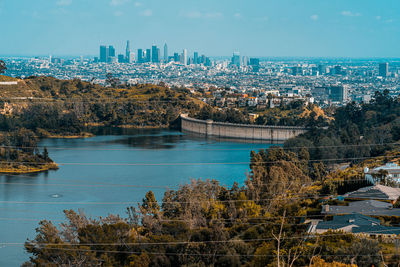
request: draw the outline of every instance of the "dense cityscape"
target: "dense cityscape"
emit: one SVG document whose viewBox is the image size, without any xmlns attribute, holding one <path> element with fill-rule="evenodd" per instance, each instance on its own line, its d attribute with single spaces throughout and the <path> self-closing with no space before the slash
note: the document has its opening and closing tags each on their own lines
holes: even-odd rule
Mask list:
<svg viewBox="0 0 400 267">
<path fill-rule="evenodd" d="M 106 85 L 106 77 L 109 72 L 122 83 L 130 85 L 151 83 L 156 84 L 162 83 L 170 87 L 182 87 L 202 92 L 210 92 L 214 98 L 206 101 L 217 101 L 219 106 L 228 106 L 232 102 L 253 106 L 265 106 L 268 95 L 276 97 L 276 101 L 270 101 L 278 103 L 283 97 L 286 103 L 294 99 L 301 99 L 324 106 L 332 104 L 341 105 L 352 101 L 359 102 L 369 102 L 374 92 L 387 90 L 394 96 L 399 88 L 400 61 L 396 59 L 378 59 L 292 58 L 273 58 L 241 56 L 239 52 L 234 52 L 231 58 L 226 57 L 212 58 L 195 52 L 189 56 L 186 48 L 180 53 L 169 54 L 167 43 L 164 47 L 162 56 L 158 47 L 154 45 L 149 49 L 137 49 L 136 57 L 131 50 L 130 41 L 127 41 L 125 54 L 117 54 L 114 46 L 100 46 L 99 56 L 93 57 L 62 58 L 52 57 L 6 57 L 5 61 L 8 66 L 7 74 L 14 77 L 45 76 L 52 76 L 59 79 L 79 79 L 96 83 Z"/>
</svg>

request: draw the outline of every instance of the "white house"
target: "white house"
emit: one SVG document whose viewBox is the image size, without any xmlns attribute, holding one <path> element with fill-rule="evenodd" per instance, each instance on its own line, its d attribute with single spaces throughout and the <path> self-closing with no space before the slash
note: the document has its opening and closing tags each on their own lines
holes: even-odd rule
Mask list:
<svg viewBox="0 0 400 267">
<path fill-rule="evenodd" d="M 385 165 L 377 167 L 371 170 L 367 167 L 366 166 L 364 170 L 365 178 L 375 184 L 378 181 L 374 178 L 374 174 L 378 174 L 383 172 L 386 173 L 386 178 L 389 178 L 395 182 L 399 184 L 400 184 L 400 166 L 395 163 L 391 162 L 390 162 Z"/>
</svg>

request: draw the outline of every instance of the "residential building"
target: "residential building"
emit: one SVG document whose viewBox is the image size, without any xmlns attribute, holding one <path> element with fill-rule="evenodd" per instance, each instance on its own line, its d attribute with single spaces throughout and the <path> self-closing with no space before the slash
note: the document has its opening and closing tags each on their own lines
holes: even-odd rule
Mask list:
<svg viewBox="0 0 400 267">
<path fill-rule="evenodd" d="M 357 214 L 352 214 L 340 216 L 334 216 L 332 221 L 312 221 L 307 231 L 311 234 L 321 234 L 326 232 L 330 230 L 333 231 L 340 231 L 348 233 L 356 234 L 357 236 L 378 237 L 391 238 L 395 237 L 400 234 L 400 227 L 393 227 L 385 226 L 381 225 L 380 220 L 371 217 L 356 213 Z"/>
<path fill-rule="evenodd" d="M 373 185 L 375 186 L 370 186 L 361 188 L 355 191 L 343 195 L 344 198 L 349 199 L 362 199 L 381 200 L 390 201 L 394 204 L 396 202 L 400 195 L 400 188 L 395 188 L 387 186 L 381 185 Z"/>
<path fill-rule="evenodd" d="M 347 206 L 339 205 L 323 205 L 321 214 L 338 215 L 358 213 L 365 215 L 378 216 L 400 216 L 400 208 L 393 208 L 392 204 L 387 202 L 374 200 L 364 200 L 360 201 L 350 202 Z"/>
<path fill-rule="evenodd" d="M 395 163 L 391 162 L 389 162 L 382 166 L 377 167 L 371 170 L 367 167 L 364 170 L 365 178 L 373 183 L 378 183 L 384 179 L 382 178 L 386 178 L 398 184 L 400 184 L 400 166 Z"/>
</svg>

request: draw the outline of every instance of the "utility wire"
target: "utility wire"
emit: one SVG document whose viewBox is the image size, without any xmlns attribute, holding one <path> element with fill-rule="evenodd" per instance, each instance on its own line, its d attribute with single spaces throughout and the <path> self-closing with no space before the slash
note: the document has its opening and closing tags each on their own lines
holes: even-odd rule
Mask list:
<svg viewBox="0 0 400 267">
<path fill-rule="evenodd" d="M 364 144 L 353 144 L 343 145 L 321 146 L 309 146 L 287 147 L 283 147 L 276 144 L 266 144 L 270 146 L 268 147 L 240 148 L 225 148 L 217 149 L 219 148 L 193 149 L 181 149 L 159 148 L 155 149 L 137 148 L 104 148 L 82 147 L 65 147 L 41 145 L 39 146 L 0 146 L 0 147 L 4 148 L 27 149 L 46 148 L 49 150 L 73 150 L 96 151 L 155 151 L 159 150 L 176 151 L 240 151 L 259 150 L 264 149 L 264 150 L 272 148 L 277 147 L 284 150 L 304 149 L 319 149 L 330 148 L 353 147 L 364 147 L 373 146 L 396 145 L 400 145 L 400 143 L 396 142 L 386 143 Z M 178 136 L 185 136 L 183 135 L 175 135 Z M 384 155 L 380 156 L 384 158 Z"/>
<path fill-rule="evenodd" d="M 278 163 L 282 161 L 289 162 L 301 162 L 301 160 L 278 160 L 276 161 L 257 161 L 253 162 L 249 161 L 237 162 L 182 162 L 156 163 L 111 163 L 103 162 L 105 163 L 94 162 L 90 163 L 68 162 L 59 162 L 56 164 L 61 165 L 88 166 L 181 166 L 204 165 L 244 165 L 253 164 L 253 165 Z M 308 160 L 308 162 L 336 161 L 354 160 L 371 159 L 376 159 L 381 157 L 386 158 L 395 158 L 400 157 L 400 155 L 394 155 L 392 156 L 384 156 L 362 157 L 336 158 L 332 158 L 313 160 Z M 35 162 L 23 161 L 25 162 L 17 161 L 0 161 L 0 164 L 29 164 L 43 165 L 50 164 L 47 162 Z"/>
</svg>

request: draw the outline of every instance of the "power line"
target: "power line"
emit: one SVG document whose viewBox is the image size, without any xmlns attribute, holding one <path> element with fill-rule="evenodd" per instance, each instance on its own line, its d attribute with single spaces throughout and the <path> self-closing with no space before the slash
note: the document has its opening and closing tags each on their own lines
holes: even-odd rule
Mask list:
<svg viewBox="0 0 400 267">
<path fill-rule="evenodd" d="M 282 225 L 282 224 L 283 223 L 271 222 L 252 222 L 240 221 L 240 219 L 222 220 L 224 219 L 207 219 L 207 223 L 216 222 L 236 223 L 248 225 Z M 15 222 L 24 221 L 47 221 L 54 222 L 52 221 L 61 222 L 67 222 L 67 220 L 65 219 L 49 219 L 27 218 L 16 218 L 0 217 L 1 222 L 2 221 L 11 221 Z M 175 220 L 171 219 L 173 220 L 159 220 L 158 222 L 164 223 L 169 222 L 183 222 L 190 223 L 196 220 L 192 219 L 188 220 L 181 219 L 183 220 Z M 305 223 L 284 223 L 283 225 L 290 226 L 308 225 Z M 120 221 L 126 222 L 125 218 Z M 348 224 L 343 224 L 343 226 L 344 226 Z"/>
<path fill-rule="evenodd" d="M 7 97 L 0 97 L 0 101 L 5 101 L 26 102 L 30 102 L 33 104 L 59 104 L 63 103 L 70 104 L 78 104 L 87 103 L 91 104 L 96 103 L 118 103 L 116 104 L 128 102 L 137 103 L 164 103 L 179 102 L 183 102 L 191 104 L 195 104 L 196 100 L 198 102 L 205 103 L 201 100 L 197 99 L 189 99 L 169 98 L 153 99 L 149 98 L 148 100 L 144 100 L 131 98 L 120 98 L 116 97 L 112 98 L 87 98 L 83 97 L 79 98 L 61 99 L 47 98 L 20 97 L 13 97 L 15 98 Z"/>
<path fill-rule="evenodd" d="M 208 165 L 242 165 L 255 164 L 253 165 L 262 164 L 268 164 L 279 163 L 280 161 L 293 162 L 299 162 L 302 160 L 278 160 L 276 161 L 259 161 L 253 162 L 249 161 L 243 162 L 180 162 L 172 163 L 174 162 L 166 163 L 100 163 L 92 162 L 94 163 L 62 162 L 58 162 L 57 165 L 64 165 L 87 166 L 175 166 Z M 313 160 L 306 160 L 309 162 L 334 161 L 355 160 L 370 159 L 374 159 L 382 157 L 385 158 L 395 158 L 400 156 L 398 155 L 394 155 L 392 156 L 384 156 L 362 157 L 338 158 L 332 158 Z M 31 162 L 27 161 L 23 162 L 17 161 L 0 161 L 0 164 L 29 164 L 43 165 L 50 164 L 47 162 Z"/>
<path fill-rule="evenodd" d="M 90 188 L 97 187 L 118 187 L 139 188 L 147 188 L 164 189 L 168 189 L 172 187 L 167 186 L 161 186 L 141 185 L 131 185 L 125 184 L 127 185 L 121 184 L 46 184 L 26 183 L 22 183 L 4 182 L 0 182 L 0 185 L 10 185 L 31 186 L 49 186 L 70 187 L 92 187 Z"/>
<path fill-rule="evenodd" d="M 38 204 L 61 205 L 71 205 L 69 204 L 78 205 L 125 205 L 142 204 L 142 202 L 61 202 L 39 201 L 0 201 L 0 203 L 19 204 Z M 239 203 L 252 202 L 259 202 L 272 200 L 275 201 L 282 201 L 295 200 L 308 199 L 312 198 L 311 196 L 309 197 L 295 198 L 291 197 L 287 197 L 279 199 L 280 198 L 274 198 L 254 200 L 214 200 L 192 201 L 186 201 L 180 202 L 181 201 L 176 201 L 160 202 L 163 204 L 183 204 L 206 203 L 234 203 L 241 202 Z M 314 197 L 314 199 L 319 199 L 322 197 Z M 155 202 L 146 202 L 149 203 L 158 203 L 157 201 Z"/>
<path fill-rule="evenodd" d="M 253 242 L 272 241 L 277 239 L 276 238 L 271 238 L 243 239 L 219 240 L 190 241 L 179 241 L 157 242 L 138 242 L 132 243 L 128 242 L 124 243 L 40 243 L 32 242 L 33 245 L 38 246 L 136 246 L 169 245 L 199 244 L 218 243 L 248 242 Z M 281 237 L 280 240 L 305 239 L 310 239 L 339 236 L 356 235 L 362 233 L 352 233 L 347 233 L 323 234 L 307 234 L 303 236 L 293 236 Z M 379 234 L 383 232 L 384 234 L 396 231 L 392 229 L 369 231 L 366 233 L 373 234 Z M 13 242 L 0 242 L 0 245 L 10 245 L 17 246 L 24 245 L 27 243 Z M 47 250 L 47 247 L 42 248 Z M 280 225 L 279 223 L 276 225 Z"/>
<path fill-rule="evenodd" d="M 351 144 L 345 145 L 323 146 L 309 146 L 289 147 L 285 147 L 279 146 L 275 144 L 266 144 L 270 146 L 268 147 L 242 148 L 225 148 L 217 149 L 219 148 L 211 149 L 213 148 L 201 149 L 165 149 L 159 148 L 155 149 L 137 148 L 103 148 L 81 147 L 69 147 L 47 146 L 43 145 L 37 146 L 0 146 L 4 148 L 27 149 L 46 148 L 50 150 L 73 150 L 96 151 L 150 151 L 157 150 L 180 151 L 241 151 L 269 149 L 272 147 L 278 147 L 283 150 L 304 149 L 302 148 L 309 149 L 338 148 L 341 147 L 364 147 L 373 146 L 396 145 L 400 145 L 400 143 L 396 142 L 391 143 L 386 143 L 364 144 Z M 183 134 L 178 136 L 184 136 Z M 384 157 L 383 155 L 379 157 Z"/>
<path fill-rule="evenodd" d="M 139 255 L 143 253 L 145 254 L 154 255 L 180 256 L 194 256 L 217 257 L 274 257 L 278 256 L 275 254 L 220 254 L 214 253 L 210 254 L 204 253 L 183 253 L 163 252 L 165 253 L 159 252 L 137 251 L 120 251 L 106 250 L 84 249 L 77 249 L 61 248 L 45 247 L 44 249 L 49 250 L 70 251 L 93 252 L 109 253 L 126 254 L 137 254 Z M 354 254 L 322 254 L 321 256 L 345 257 L 351 256 L 355 256 Z M 307 257 L 312 256 L 320 256 L 318 254 L 301 254 L 300 252 L 300 256 Z M 293 257 L 293 255 L 280 255 L 281 258 L 289 258 Z M 356 256 L 368 256 L 370 257 L 375 255 L 367 254 L 357 254 Z M 396 253 L 386 253 L 382 256 L 399 255 Z M 375 257 L 380 257 L 381 255 Z"/>
<path fill-rule="evenodd" d="M 114 187 L 139 188 L 170 189 L 175 189 L 174 191 L 181 189 L 184 185 L 173 186 L 169 185 L 160 186 L 152 185 L 142 185 L 120 184 L 97 183 L 85 184 L 59 184 L 37 183 L 31 183 L 9 182 L 0 182 L 0 185 L 6 185 L 29 186 L 35 186 L 68 187 Z M 369 181 L 365 179 L 348 179 L 350 180 L 336 181 L 332 181 L 338 183 L 353 182 L 362 181 Z M 312 195 L 309 193 L 292 193 L 289 195 Z M 270 184 L 262 183 L 257 183 L 254 185 L 261 186 L 267 186 Z M 323 197 L 333 196 L 331 195 L 317 195 Z M 212 180 L 214 178 L 206 178 Z M 18 175 L 13 176 L 18 178 Z M 284 184 L 278 182 L 277 184 Z M 69 180 L 66 177 L 65 180 Z"/>
</svg>

